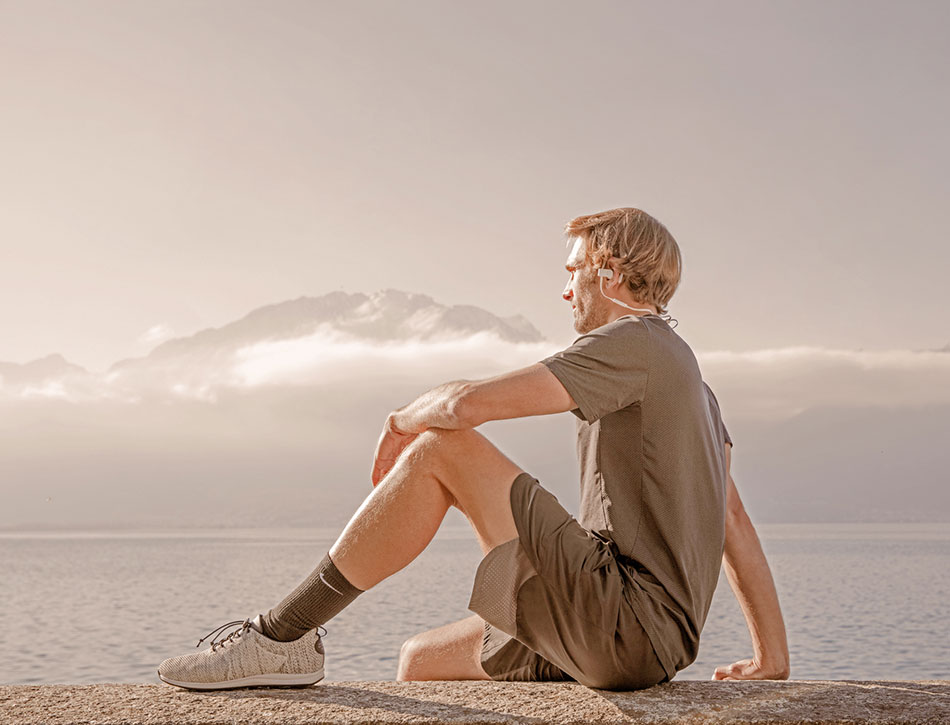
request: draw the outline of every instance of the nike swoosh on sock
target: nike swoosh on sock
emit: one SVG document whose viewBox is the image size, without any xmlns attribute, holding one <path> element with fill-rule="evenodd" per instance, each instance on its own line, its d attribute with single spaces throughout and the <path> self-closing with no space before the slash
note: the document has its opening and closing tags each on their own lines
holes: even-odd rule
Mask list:
<svg viewBox="0 0 950 725">
<path fill-rule="evenodd" d="M 322 572 L 320 572 L 319 575 L 320 580 L 327 586 L 339 595 L 346 596 L 341 592 L 330 584 L 327 580 Z"/>
</svg>

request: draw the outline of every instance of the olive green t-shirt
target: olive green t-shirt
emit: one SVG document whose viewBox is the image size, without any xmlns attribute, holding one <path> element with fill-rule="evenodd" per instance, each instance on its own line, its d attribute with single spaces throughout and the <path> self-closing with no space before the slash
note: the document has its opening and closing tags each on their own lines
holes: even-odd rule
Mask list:
<svg viewBox="0 0 950 725">
<path fill-rule="evenodd" d="M 571 346 L 541 361 L 560 380 L 577 405 L 577 446 L 581 477 L 579 523 L 613 548 L 627 580 L 626 595 L 670 679 L 695 659 L 702 630 L 719 576 L 725 536 L 726 467 L 724 446 L 730 439 L 711 389 L 704 382 L 692 350 L 661 317 L 652 314 L 641 317 L 624 316 L 579 337 Z"/>
</svg>

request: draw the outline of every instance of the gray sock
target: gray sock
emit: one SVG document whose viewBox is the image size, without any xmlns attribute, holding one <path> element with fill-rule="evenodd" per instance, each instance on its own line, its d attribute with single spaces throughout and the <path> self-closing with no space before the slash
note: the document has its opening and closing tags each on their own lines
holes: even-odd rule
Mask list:
<svg viewBox="0 0 950 725">
<path fill-rule="evenodd" d="M 362 591 L 353 586 L 336 567 L 327 554 L 313 572 L 288 596 L 261 618 L 261 623 L 264 635 L 277 641 L 292 641 L 302 636 L 312 629 L 324 624 L 350 604 Z"/>
</svg>

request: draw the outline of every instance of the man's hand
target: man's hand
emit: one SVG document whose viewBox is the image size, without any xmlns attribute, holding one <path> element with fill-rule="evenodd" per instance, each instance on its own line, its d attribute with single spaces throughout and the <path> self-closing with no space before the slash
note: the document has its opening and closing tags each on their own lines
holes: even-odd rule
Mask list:
<svg viewBox="0 0 950 725">
<path fill-rule="evenodd" d="M 541 362 L 527 367 L 481 381 L 455 381 L 446 383 L 425 393 L 408 405 L 390 414 L 378 443 L 374 458 L 372 482 L 375 487 L 394 466 L 402 451 L 421 433 L 430 427 L 449 430 L 470 429 L 490 420 L 498 420 L 570 411 L 578 406 L 557 378 Z"/>
<path fill-rule="evenodd" d="M 739 661 L 731 665 L 716 668 L 713 675 L 712 680 L 784 680 L 789 678 L 788 664 L 772 666 L 764 665 L 753 658 Z"/>
<path fill-rule="evenodd" d="M 417 437 L 419 433 L 410 433 L 399 430 L 394 421 L 394 414 L 389 414 L 376 448 L 372 473 L 372 483 L 374 487 L 384 478 L 393 467 L 404 449 Z"/>
</svg>

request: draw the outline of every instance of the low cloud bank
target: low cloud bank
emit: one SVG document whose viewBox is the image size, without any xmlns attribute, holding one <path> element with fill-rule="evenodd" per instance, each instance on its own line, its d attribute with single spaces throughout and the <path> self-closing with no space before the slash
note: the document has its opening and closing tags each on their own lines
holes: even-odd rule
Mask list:
<svg viewBox="0 0 950 725">
<path fill-rule="evenodd" d="M 485 377 L 536 362 L 557 349 L 558 345 L 504 341 L 492 334 L 394 343 L 374 342 L 336 331 L 324 331 L 301 337 L 129 362 L 99 376 L 76 370 L 0 386 L 0 431 L 6 444 L 0 454 L 0 486 L 6 505 L 0 513 L 0 527 L 70 527 L 120 525 L 307 525 L 316 515 L 323 524 L 342 524 L 368 492 L 372 452 L 387 413 L 444 380 Z M 734 465 L 748 507 L 765 520 L 939 520 L 950 512 L 944 476 L 950 464 L 941 442 L 950 432 L 950 354 L 906 351 L 870 352 L 798 348 L 745 352 L 711 352 L 698 355 L 702 371 L 717 395 L 737 447 Z M 481 432 L 568 503 L 576 496 L 576 465 L 573 415 L 488 423 Z M 294 500 L 296 507 L 262 505 L 260 492 L 267 490 L 267 500 Z"/>
<path fill-rule="evenodd" d="M 454 339 L 406 341 L 393 344 L 375 343 L 328 329 L 306 337 L 290 340 L 258 343 L 238 350 L 228 372 L 227 385 L 246 388 L 281 385 L 357 384 L 361 382 L 432 380 L 433 384 L 454 378 L 478 378 L 534 363 L 559 349 L 550 343 L 513 343 L 502 340 L 495 334 L 484 332 Z"/>
<path fill-rule="evenodd" d="M 491 332 L 442 338 L 384 342 L 368 340 L 326 325 L 303 337 L 257 342 L 232 349 L 188 351 L 171 358 L 130 360 L 103 374 L 93 374 L 74 367 L 31 380 L 0 381 L 0 399 L 22 403 L 36 400 L 74 403 L 113 402 L 131 404 L 157 400 L 215 402 L 231 394 L 251 395 L 276 388 L 332 388 L 352 390 L 356 396 L 393 385 L 430 387 L 451 379 L 479 379 L 537 362 L 560 347 L 549 342 L 510 342 Z M 697 354 L 703 374 L 718 396 L 726 416 L 772 419 L 789 418 L 816 407 L 911 407 L 950 404 L 950 353 L 939 351 L 860 351 L 796 347 L 741 352 L 711 351 Z"/>
<path fill-rule="evenodd" d="M 0 378 L 0 398 L 10 401 L 55 400 L 71 403 L 122 402 L 132 404 L 160 399 L 217 402 L 224 395 L 284 386 L 295 387 L 348 386 L 357 391 L 396 383 L 437 384 L 449 379 L 485 377 L 534 363 L 558 349 L 548 342 L 526 343 L 505 341 L 492 331 L 437 339 L 384 342 L 368 340 L 337 330 L 328 324 L 303 337 L 284 340 L 262 341 L 234 349 L 188 351 L 172 358 L 130 360 L 101 375 L 78 371 L 47 375 L 34 380 L 10 382 Z"/>
<path fill-rule="evenodd" d="M 950 404 L 950 353 L 928 351 L 856 351 L 801 347 L 741 352 L 717 351 L 702 353 L 698 356 L 704 376 L 716 393 L 727 414 L 775 419 L 794 416 L 814 407 L 915 407 Z"/>
</svg>

